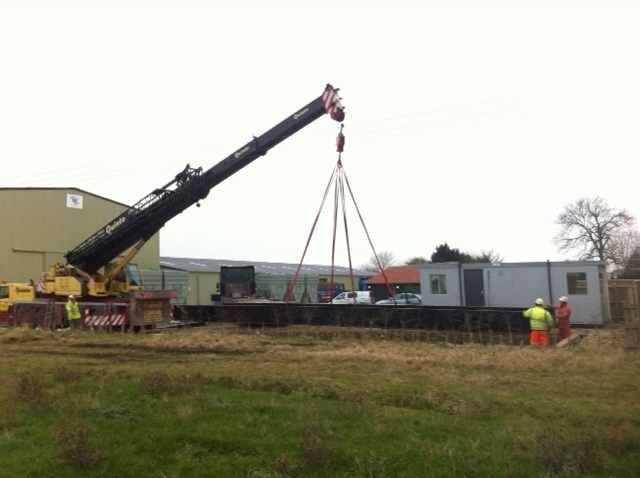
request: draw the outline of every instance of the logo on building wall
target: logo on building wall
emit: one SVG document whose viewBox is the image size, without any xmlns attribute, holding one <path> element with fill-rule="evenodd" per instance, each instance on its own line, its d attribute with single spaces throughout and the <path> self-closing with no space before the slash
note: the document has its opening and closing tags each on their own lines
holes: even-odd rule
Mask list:
<svg viewBox="0 0 640 478">
<path fill-rule="evenodd" d="M 67 194 L 66 205 L 69 208 L 82 209 L 83 207 L 83 196 L 79 195 L 71 194 Z"/>
</svg>

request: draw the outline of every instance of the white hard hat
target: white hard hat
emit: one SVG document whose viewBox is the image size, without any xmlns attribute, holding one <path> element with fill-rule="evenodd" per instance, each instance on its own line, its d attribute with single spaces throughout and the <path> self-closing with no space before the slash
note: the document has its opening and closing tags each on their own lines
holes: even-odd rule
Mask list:
<svg viewBox="0 0 640 478">
<path fill-rule="evenodd" d="M 538 298 L 535 300 L 535 304 L 538 305 L 544 305 L 544 300 L 542 298 Z"/>
<path fill-rule="evenodd" d="M 565 296 L 563 296 L 559 298 L 559 301 L 567 303 L 568 302 L 568 298 Z"/>
<path fill-rule="evenodd" d="M 74 296 L 73 295 L 69 295 L 68 298 L 70 299 L 74 299 Z"/>
</svg>

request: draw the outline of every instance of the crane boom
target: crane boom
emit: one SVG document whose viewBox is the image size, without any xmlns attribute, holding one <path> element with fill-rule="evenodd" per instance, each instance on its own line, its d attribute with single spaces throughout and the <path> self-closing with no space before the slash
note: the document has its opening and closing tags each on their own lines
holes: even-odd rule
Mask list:
<svg viewBox="0 0 640 478">
<path fill-rule="evenodd" d="M 337 89 L 327 84 L 323 94 L 260 136 L 256 137 L 205 172 L 200 168 L 191 168 L 189 164 L 171 181 L 162 187 L 155 190 L 128 209 L 65 255 L 67 263 L 80 270 L 92 274 L 140 241 L 147 241 L 163 227 L 165 223 L 206 197 L 211 189 L 266 153 L 272 148 L 326 113 L 333 119 L 340 122 L 344 119 L 344 109 L 341 104 Z"/>
</svg>

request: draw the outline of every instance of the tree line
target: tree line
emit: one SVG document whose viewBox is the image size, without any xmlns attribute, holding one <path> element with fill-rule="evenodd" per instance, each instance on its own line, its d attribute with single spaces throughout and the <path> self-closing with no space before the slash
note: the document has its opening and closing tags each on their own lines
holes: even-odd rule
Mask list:
<svg viewBox="0 0 640 478">
<path fill-rule="evenodd" d="M 572 259 L 581 261 L 598 260 L 607 262 L 611 277 L 621 279 L 640 279 L 640 234 L 636 228 L 636 218 L 624 208 L 611 207 L 603 197 L 584 197 L 566 205 L 553 222 L 560 229 L 552 241 L 559 251 L 568 254 Z M 359 267 L 364 270 L 375 272 L 394 265 L 415 265 L 442 262 L 481 263 L 495 263 L 504 261 L 499 254 L 491 250 L 485 250 L 475 253 L 461 251 L 445 242 L 437 246 L 429 258 L 422 256 L 414 256 L 399 264 L 391 251 L 382 251 L 373 254 L 367 263 Z"/>
</svg>

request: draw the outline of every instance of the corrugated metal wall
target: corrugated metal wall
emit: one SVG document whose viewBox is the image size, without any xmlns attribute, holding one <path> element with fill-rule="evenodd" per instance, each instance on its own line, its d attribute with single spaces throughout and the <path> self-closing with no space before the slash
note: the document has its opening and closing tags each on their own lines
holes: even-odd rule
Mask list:
<svg viewBox="0 0 640 478">
<path fill-rule="evenodd" d="M 186 305 L 197 305 L 201 306 L 214 305 L 216 301 L 212 300 L 212 295 L 219 294 L 220 273 L 216 272 L 194 272 L 192 271 L 188 273 L 188 291 L 186 301 Z M 264 294 L 268 294 L 268 296 L 282 300 L 285 295 L 292 276 L 284 275 L 256 274 L 256 288 L 258 293 Z M 294 290 L 294 297 L 295 301 L 300 301 L 305 293 L 305 288 L 311 299 L 311 302 L 317 302 L 318 275 L 309 274 L 298 277 Z M 333 281 L 346 281 L 348 278 L 341 276 L 336 276 Z"/>
<path fill-rule="evenodd" d="M 143 269 L 141 271 L 144 289 L 161 290 L 176 290 L 178 293 L 178 298 L 170 300 L 173 305 L 185 305 L 187 302 L 187 298 L 189 290 L 189 273 L 185 271 L 169 270 Z"/>
<path fill-rule="evenodd" d="M 256 293 L 262 296 L 279 300 L 285 300 L 293 279 L 293 275 L 284 275 L 256 274 L 255 280 L 256 284 Z M 296 280 L 293 290 L 292 302 L 304 302 L 313 303 L 317 302 L 318 275 L 300 275 Z"/>
<path fill-rule="evenodd" d="M 30 279 L 36 279 L 55 262 L 64 262 L 64 254 L 78 245 L 125 210 L 125 205 L 73 188 L 0 188 L 0 278 L 12 282 L 26 282 Z M 141 268 L 159 268 L 159 236 L 155 235 L 145 246 L 134 260 Z"/>
<path fill-rule="evenodd" d="M 189 272 L 189 291 L 187 299 L 187 305 L 214 305 L 214 302 L 211 295 L 219 293 L 220 274 L 215 272 Z"/>
</svg>

